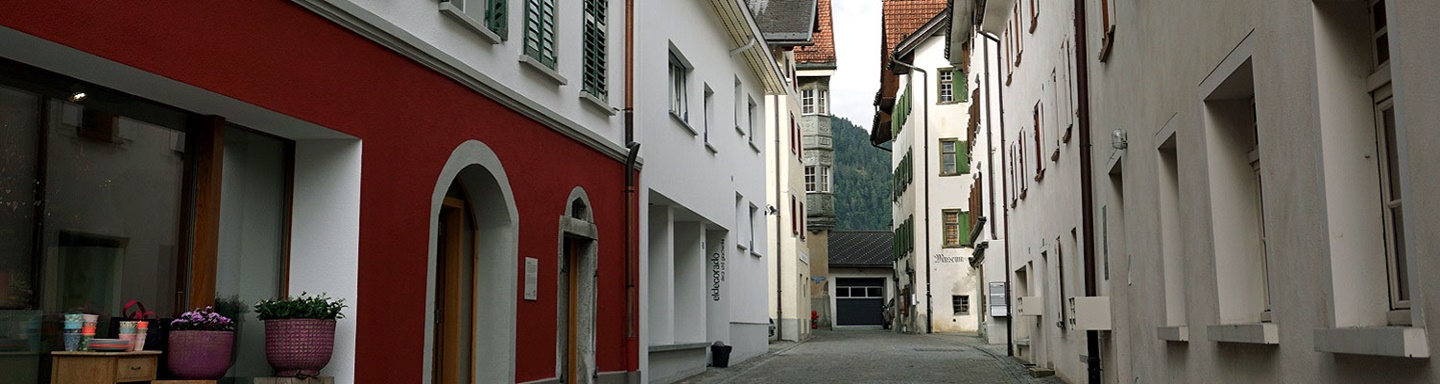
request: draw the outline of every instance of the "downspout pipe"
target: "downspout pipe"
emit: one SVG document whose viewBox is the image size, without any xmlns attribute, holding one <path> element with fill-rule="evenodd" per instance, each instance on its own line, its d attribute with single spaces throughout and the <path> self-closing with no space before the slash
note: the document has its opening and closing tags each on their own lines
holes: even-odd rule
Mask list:
<svg viewBox="0 0 1440 384">
<path fill-rule="evenodd" d="M 924 210 L 924 254 L 926 277 L 926 324 L 925 328 L 927 334 L 933 332 L 933 293 L 931 287 L 931 278 L 932 272 L 930 262 L 930 206 L 929 194 L 930 184 L 927 178 L 923 192 Z M 921 96 L 925 101 L 920 104 L 925 112 L 921 127 L 922 139 L 921 145 L 922 153 L 922 170 L 921 177 L 929 177 L 928 166 L 929 162 L 928 142 L 929 111 L 928 86 L 929 76 L 926 70 L 904 62 L 900 60 L 892 54 L 889 62 L 920 73 L 924 76 L 925 80 L 922 84 L 922 91 Z M 907 76 L 907 81 L 913 85 L 914 80 L 913 76 Z"/>
<path fill-rule="evenodd" d="M 747 43 L 741 46 L 729 51 L 729 56 L 733 58 L 733 57 L 750 49 L 754 48 L 757 44 L 757 40 L 754 36 L 750 36 Z"/>
<path fill-rule="evenodd" d="M 1087 244 L 1083 247 L 1084 271 L 1084 287 L 1086 296 L 1098 296 L 1095 259 L 1095 245 L 1092 162 L 1091 145 L 1091 131 L 1088 65 L 1088 47 L 1085 0 L 1074 0 L 1075 11 L 1074 24 L 1077 51 L 1075 56 L 1077 72 L 1077 79 L 1079 126 L 1080 175 L 1082 207 L 1082 237 Z M 1086 337 L 1088 384 L 1101 384 L 1103 375 L 1100 353 L 1099 331 L 1086 331 Z"/>
<path fill-rule="evenodd" d="M 1007 301 L 1006 342 L 1007 356 L 1015 356 L 1013 327 L 1014 319 L 1011 302 L 1012 292 L 1012 273 L 1010 261 L 1010 244 L 1005 244 L 1004 262 L 1005 274 L 1005 296 Z M 1008 240 L 1010 225 L 1008 215 L 1010 211 L 1007 202 L 1009 198 L 1008 178 L 1007 173 L 999 176 L 1002 188 L 1001 197 L 1001 207 L 1004 219 L 1004 239 Z M 998 100 L 1000 118 L 998 127 L 1000 140 L 1002 147 L 1005 139 L 1004 100 L 1004 86 L 996 86 L 994 92 Z M 999 37 L 992 34 L 981 34 L 998 47 L 1000 43 Z M 990 78 L 990 68 L 987 64 L 986 73 L 986 89 L 991 89 Z M 995 68 L 999 68 L 1003 65 L 1001 56 L 995 55 Z M 987 126 L 994 127 L 990 122 L 990 113 L 986 110 Z M 986 44 L 986 61 L 989 61 L 990 45 Z M 1002 148 L 1001 155 L 1001 162 L 1005 162 L 1005 152 Z M 987 148 L 989 155 L 993 157 L 994 151 Z M 987 105 L 990 101 L 990 96 L 987 92 L 986 99 Z M 989 165 L 993 169 L 993 160 Z M 991 202 L 993 211 L 994 198 Z M 991 226 L 993 232 L 996 226 Z M 992 179 L 997 176 L 992 174 Z"/>
<path fill-rule="evenodd" d="M 624 15 L 625 20 L 624 73 L 625 83 L 623 112 L 624 120 L 624 138 L 629 152 L 626 160 L 624 197 L 626 202 L 626 246 L 625 257 L 626 263 L 625 278 L 626 300 L 625 318 L 626 326 L 624 348 L 627 376 L 639 381 L 640 367 L 638 331 L 639 323 L 638 316 L 639 240 L 638 217 L 639 204 L 635 166 L 640 146 L 634 137 L 634 87 L 635 83 L 634 70 L 634 22 L 635 0 L 626 0 Z"/>
</svg>

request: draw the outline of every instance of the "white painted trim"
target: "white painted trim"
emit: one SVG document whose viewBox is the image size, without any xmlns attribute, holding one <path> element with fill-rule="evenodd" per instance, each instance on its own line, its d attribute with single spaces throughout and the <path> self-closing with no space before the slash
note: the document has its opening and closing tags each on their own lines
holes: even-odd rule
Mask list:
<svg viewBox="0 0 1440 384">
<path fill-rule="evenodd" d="M 1412 358 L 1429 358 L 1430 354 L 1427 336 L 1425 328 L 1403 327 L 1359 327 L 1357 328 L 1335 328 L 1314 330 L 1314 350 L 1320 352 Z"/>
<path fill-rule="evenodd" d="M 346 0 L 292 0 L 297 4 L 356 33 L 419 63 L 461 84 L 490 99 L 564 135 L 621 162 L 625 162 L 628 152 L 624 147 L 601 136 L 539 103 L 523 97 L 516 91 L 383 18 Z M 644 160 L 636 158 L 637 170 Z"/>
<path fill-rule="evenodd" d="M 527 54 L 521 54 L 518 59 L 519 62 L 525 66 L 542 74 L 555 81 L 559 87 L 568 84 L 568 80 L 561 75 L 554 69 L 547 66 L 542 63 L 537 59 Z"/>
<path fill-rule="evenodd" d="M 1276 345 L 1280 344 L 1278 325 L 1271 323 L 1252 323 L 1246 324 L 1211 325 L 1207 327 L 1207 336 L 1210 341 L 1225 343 L 1262 344 L 1271 345 Z"/>
<path fill-rule="evenodd" d="M 424 316 L 425 320 L 422 382 L 432 382 L 436 268 L 438 228 L 436 224 L 442 204 L 450 185 L 458 179 L 466 183 L 470 201 L 475 207 L 471 212 L 480 231 L 477 243 L 490 245 L 478 248 L 477 272 L 485 275 L 477 276 L 479 299 L 488 308 L 475 321 L 484 324 L 511 324 L 508 329 L 495 326 L 480 327 L 476 335 L 476 372 L 496 373 L 477 377 L 477 381 L 487 383 L 514 383 L 516 331 L 514 327 L 517 311 L 519 217 L 508 178 L 498 157 L 489 147 L 479 141 L 469 140 L 456 147 L 441 170 L 432 193 L 429 221 L 427 272 Z M 471 165 L 482 168 L 467 170 Z M 488 176 L 491 180 L 477 179 Z M 481 356 L 494 356 L 488 360 Z"/>
<path fill-rule="evenodd" d="M 580 92 L 578 97 L 584 103 L 590 105 L 608 116 L 615 116 L 617 113 L 617 109 L 609 104 L 608 102 L 586 92 Z"/>
<path fill-rule="evenodd" d="M 1178 342 L 1188 342 L 1190 338 L 1189 330 L 1188 326 L 1180 325 L 1182 326 L 1167 326 L 1157 327 L 1157 338 L 1160 340 Z"/>
<path fill-rule="evenodd" d="M 442 1 L 439 5 L 439 9 L 441 13 L 464 26 L 483 37 L 487 41 L 492 44 L 497 44 L 502 43 L 505 39 L 490 30 L 486 24 L 471 17 L 462 10 L 455 6 L 449 1 Z"/>
<path fill-rule="evenodd" d="M 1207 76 L 1199 85 L 1198 97 L 1202 100 L 1206 100 L 1247 61 L 1251 59 L 1254 53 L 1256 42 L 1254 30 L 1253 29 Z"/>
</svg>

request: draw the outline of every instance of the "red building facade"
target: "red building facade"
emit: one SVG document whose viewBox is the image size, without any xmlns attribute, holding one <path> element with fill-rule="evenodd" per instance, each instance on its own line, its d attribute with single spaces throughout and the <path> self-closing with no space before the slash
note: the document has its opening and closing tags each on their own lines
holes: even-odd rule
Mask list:
<svg viewBox="0 0 1440 384">
<path fill-rule="evenodd" d="M 561 373 L 556 341 L 564 337 L 559 289 L 566 234 L 564 216 L 592 223 L 594 231 L 583 236 L 593 248 L 594 287 L 593 298 L 593 374 L 606 377 L 637 370 L 636 353 L 627 344 L 627 243 L 636 235 L 628 230 L 625 156 L 601 144 L 587 144 L 481 94 L 449 77 L 294 3 L 279 1 L 237 2 L 151 2 L 104 4 L 13 2 L 0 5 L 0 23 L 6 43 L 0 53 L 10 66 L 30 68 L 129 100 L 172 107 L 193 115 L 234 123 L 291 142 L 290 162 L 326 162 L 307 158 L 308 143 L 343 142 L 359 159 L 357 175 L 311 173 L 292 163 L 292 216 L 308 209 L 306 183 L 328 176 L 358 179 L 358 227 L 348 231 L 355 251 L 326 256 L 305 255 L 294 243 L 311 243 L 324 250 L 327 236 L 308 233 L 330 231 L 323 213 L 311 221 L 291 217 L 281 286 L 290 294 L 334 287 L 353 305 L 342 323 L 336 356 L 325 373 L 363 383 L 415 383 L 438 374 L 433 331 L 427 324 L 435 310 L 436 247 L 438 204 L 454 178 L 474 177 L 481 185 L 463 185 L 471 200 L 478 253 L 487 258 L 489 249 L 509 249 L 494 256 L 511 258 L 496 264 L 476 261 L 477 280 L 487 277 L 486 266 L 506 266 L 502 300 L 513 301 L 514 312 L 471 298 L 471 356 L 481 361 L 470 368 L 476 381 L 507 380 L 522 382 L 556 378 Z M 173 252 L 179 260 L 201 260 L 206 250 L 206 206 L 187 200 L 180 238 L 191 247 Z M 174 268 L 179 282 L 174 312 L 206 303 L 205 262 L 193 262 Z M 186 160 L 196 186 L 181 193 L 204 203 L 208 189 L 204 160 Z M 511 356 L 480 356 L 506 348 L 487 349 L 479 334 L 504 336 L 507 332 L 513 341 Z M 39 291 L 29 303 L 10 303 L 14 310 L 42 311 L 46 321 L 67 308 L 46 308 Z M 135 86 L 124 74 L 134 70 L 165 79 L 160 87 Z M 353 265 L 353 276 L 328 276 L 321 272 L 331 265 Z M 484 370 L 495 361 L 512 363 L 513 375 Z M 480 322 L 493 310 L 511 316 L 502 324 Z M 330 132 L 265 126 L 268 119 Z M 45 279 L 44 262 L 31 261 L 43 267 L 28 271 L 37 280 Z M 507 228 L 488 235 L 489 217 Z M 188 91 L 217 99 L 214 103 L 185 97 Z M 527 282 L 534 282 L 535 299 L 527 298 Z M 475 157 L 493 159 L 487 164 L 466 162 Z M 121 308 L 94 308 L 97 312 L 118 313 Z M 204 135 L 189 125 L 186 136 Z M 527 271 L 527 259 L 534 259 L 535 270 Z M 471 286 L 486 287 L 487 281 L 471 281 Z"/>
</svg>

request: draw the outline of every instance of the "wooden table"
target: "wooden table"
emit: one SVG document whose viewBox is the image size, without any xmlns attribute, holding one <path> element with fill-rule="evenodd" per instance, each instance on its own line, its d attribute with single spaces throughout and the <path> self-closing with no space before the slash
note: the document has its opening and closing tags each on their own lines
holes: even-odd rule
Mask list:
<svg viewBox="0 0 1440 384">
<path fill-rule="evenodd" d="M 148 383 L 156 379 L 157 362 L 160 351 L 108 352 L 70 352 L 58 351 L 52 353 L 53 359 L 51 384 L 106 384 L 144 382 Z"/>
</svg>

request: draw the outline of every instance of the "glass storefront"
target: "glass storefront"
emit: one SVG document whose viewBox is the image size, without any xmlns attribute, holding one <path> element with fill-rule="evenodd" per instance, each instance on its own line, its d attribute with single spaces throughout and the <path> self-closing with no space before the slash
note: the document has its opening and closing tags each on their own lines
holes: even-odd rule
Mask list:
<svg viewBox="0 0 1440 384">
<path fill-rule="evenodd" d="M 61 349 L 61 313 L 81 312 L 101 315 L 97 337 L 110 337 L 110 322 L 128 301 L 137 300 L 163 318 L 174 317 L 190 307 L 192 279 L 214 277 L 216 306 L 241 319 L 232 378 L 268 375 L 263 352 L 263 327 L 248 310 L 256 301 L 282 294 L 290 177 L 291 142 L 234 126 L 218 128 L 195 124 L 197 115 L 69 79 L 20 64 L 0 61 L 0 384 L 49 382 L 48 352 Z M 196 251 L 192 238 L 196 225 L 195 169 L 197 140 L 187 140 L 187 129 L 223 129 L 223 155 L 218 249 Z M 203 274 L 191 273 L 192 257 L 215 257 L 216 272 Z"/>
</svg>

